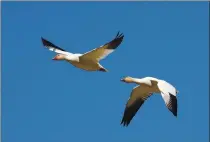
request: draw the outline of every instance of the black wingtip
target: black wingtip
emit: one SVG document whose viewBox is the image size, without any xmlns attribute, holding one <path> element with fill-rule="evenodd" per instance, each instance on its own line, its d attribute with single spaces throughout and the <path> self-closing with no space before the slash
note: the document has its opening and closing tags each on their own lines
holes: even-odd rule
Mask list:
<svg viewBox="0 0 210 142">
<path fill-rule="evenodd" d="M 55 48 L 61 50 L 61 51 L 65 51 L 65 50 L 59 47 L 47 40 L 42 37 L 41 38 L 42 42 L 44 46 L 49 47 Z"/>
<path fill-rule="evenodd" d="M 42 36 L 41 39 L 42 41 L 45 40 Z"/>
<path fill-rule="evenodd" d="M 116 36 L 117 37 L 119 35 L 120 31 L 119 30 Z"/>
<path fill-rule="evenodd" d="M 177 112 L 173 112 L 173 114 L 177 119 Z"/>
<path fill-rule="evenodd" d="M 124 38 L 124 34 L 122 32 L 121 34 L 119 30 L 115 38 L 116 39 L 121 39 L 122 40 Z"/>
<path fill-rule="evenodd" d="M 42 43 L 45 47 L 47 45 L 48 41 L 42 37 L 41 38 Z"/>
<path fill-rule="evenodd" d="M 42 44 L 45 45 L 44 42 L 46 41 L 42 36 L 41 38 Z"/>
<path fill-rule="evenodd" d="M 127 125 L 123 122 L 119 123 L 124 127 L 127 127 Z"/>
<path fill-rule="evenodd" d="M 123 119 L 122 119 L 120 124 L 124 127 L 128 127 L 128 125 L 129 125 L 131 121 L 130 120 L 126 120 L 123 116 Z"/>
<path fill-rule="evenodd" d="M 120 124 L 124 127 L 128 127 L 129 123 L 130 122 L 123 121 L 122 120 Z"/>
<path fill-rule="evenodd" d="M 177 119 L 177 112 L 175 111 L 171 111 L 174 117 L 175 116 Z"/>
<path fill-rule="evenodd" d="M 169 92 L 170 98 L 172 101 L 172 105 L 171 103 L 172 107 L 170 110 L 176 118 L 177 116 L 178 105 L 176 96 L 175 96 L 170 93 Z"/>
</svg>

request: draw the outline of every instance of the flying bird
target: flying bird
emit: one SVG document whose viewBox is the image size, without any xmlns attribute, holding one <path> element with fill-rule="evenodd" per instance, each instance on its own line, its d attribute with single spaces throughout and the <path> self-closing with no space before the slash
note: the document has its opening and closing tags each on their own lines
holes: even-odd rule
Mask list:
<svg viewBox="0 0 210 142">
<path fill-rule="evenodd" d="M 135 87 L 134 87 L 128 100 L 126 105 L 121 123 L 124 126 L 128 126 L 135 115 L 140 108 L 147 99 L 154 93 L 160 93 L 167 107 L 173 114 L 173 115 L 177 117 L 177 99 L 176 95 L 178 92 L 172 85 L 167 82 L 166 81 L 151 77 L 147 77 L 139 79 L 140 78 L 135 78 L 127 76 L 127 77 L 124 78 L 120 80 L 127 83 L 134 83 L 139 84 Z"/>
<path fill-rule="evenodd" d="M 88 71 L 100 71 L 107 72 L 108 70 L 103 67 L 99 62 L 99 61 L 103 59 L 111 53 L 120 45 L 123 40 L 124 36 L 121 32 L 121 34 L 118 32 L 115 38 L 111 41 L 101 46 L 83 54 L 75 54 L 68 52 L 60 47 L 59 47 L 47 40 L 41 37 L 42 42 L 45 47 L 52 51 L 56 52 L 58 54 L 52 59 L 55 60 L 64 60 L 70 63 L 74 66 L 81 69 Z"/>
</svg>

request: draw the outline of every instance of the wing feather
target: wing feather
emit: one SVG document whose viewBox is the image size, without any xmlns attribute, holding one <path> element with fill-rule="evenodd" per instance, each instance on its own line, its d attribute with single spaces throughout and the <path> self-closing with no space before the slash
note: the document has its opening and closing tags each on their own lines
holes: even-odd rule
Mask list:
<svg viewBox="0 0 210 142">
<path fill-rule="evenodd" d="M 140 108 L 148 98 L 152 95 L 147 88 L 148 87 L 142 86 L 137 86 L 132 90 L 131 95 L 126 105 L 126 107 L 124 111 L 123 117 L 121 121 L 121 124 L 125 125 L 123 126 L 128 126 L 135 115 Z"/>
<path fill-rule="evenodd" d="M 177 92 L 178 91 L 174 88 L 176 87 L 174 87 L 169 83 L 163 80 L 159 80 L 157 85 L 161 92 L 162 92 L 169 95 L 169 93 L 170 93 L 175 96 L 176 96 Z"/>
<path fill-rule="evenodd" d="M 60 54 L 72 54 L 63 49 L 59 47 L 47 40 L 41 37 L 41 38 L 43 45 L 51 51 L 53 51 Z"/>
<path fill-rule="evenodd" d="M 81 57 L 82 58 L 86 58 L 87 60 L 87 58 L 92 60 L 99 61 L 102 59 L 103 59 L 111 53 L 120 45 L 123 40 L 124 36 L 121 32 L 121 34 L 118 33 L 120 32 L 118 32 L 115 38 L 116 39 L 114 39 L 111 41 L 103 45 L 98 48 L 96 48 L 88 52 L 84 53 Z"/>
<path fill-rule="evenodd" d="M 176 96 L 173 95 L 169 93 L 170 94 L 167 94 L 161 93 L 161 95 L 164 101 L 166 106 L 169 110 L 170 111 L 174 114 L 173 115 L 177 117 L 177 111 L 178 105 L 177 104 L 177 100 Z"/>
<path fill-rule="evenodd" d="M 177 99 L 176 95 L 178 92 L 172 85 L 167 82 L 163 80 L 159 80 L 158 84 L 157 84 L 161 92 L 161 95 L 168 109 L 172 112 L 174 116 L 177 116 L 177 107 L 178 107 L 177 103 Z"/>
</svg>

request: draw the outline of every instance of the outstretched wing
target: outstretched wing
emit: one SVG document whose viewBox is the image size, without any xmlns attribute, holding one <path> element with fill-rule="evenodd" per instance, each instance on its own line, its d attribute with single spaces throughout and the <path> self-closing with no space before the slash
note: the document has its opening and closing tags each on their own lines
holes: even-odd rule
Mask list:
<svg viewBox="0 0 210 142">
<path fill-rule="evenodd" d="M 60 54 L 72 54 L 63 49 L 59 47 L 47 40 L 41 37 L 41 38 L 43 45 L 51 51 L 53 51 Z"/>
<path fill-rule="evenodd" d="M 140 108 L 147 99 L 148 98 L 152 95 L 152 92 L 151 94 L 146 86 L 138 86 L 136 87 L 132 90 L 132 91 L 129 99 L 126 105 L 126 108 L 125 108 L 123 117 L 121 121 L 121 124 L 125 125 L 123 126 L 128 126 L 135 115 Z"/>
<path fill-rule="evenodd" d="M 161 92 L 161 95 L 168 109 L 172 112 L 174 116 L 177 116 L 177 109 L 178 105 L 177 104 L 177 100 L 176 95 L 178 91 L 170 84 L 167 82 L 163 80 L 159 80 L 158 84 L 157 84 Z"/>
<path fill-rule="evenodd" d="M 111 53 L 120 45 L 123 40 L 124 36 L 121 32 L 121 34 L 118 33 L 120 32 L 118 32 L 115 38 L 116 39 L 114 39 L 111 41 L 103 45 L 98 48 L 96 48 L 90 51 L 83 54 L 80 58 L 84 58 L 89 59 L 96 61 L 101 61 L 99 60 L 103 59 Z"/>
</svg>

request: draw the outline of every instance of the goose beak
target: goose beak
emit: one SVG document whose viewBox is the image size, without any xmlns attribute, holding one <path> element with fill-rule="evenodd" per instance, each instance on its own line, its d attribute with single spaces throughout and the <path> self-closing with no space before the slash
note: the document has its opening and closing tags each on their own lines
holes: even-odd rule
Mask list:
<svg viewBox="0 0 210 142">
<path fill-rule="evenodd" d="M 123 82 L 124 82 L 124 79 L 119 80 Z"/>
<path fill-rule="evenodd" d="M 57 60 L 56 57 L 53 57 L 52 60 Z"/>
</svg>

